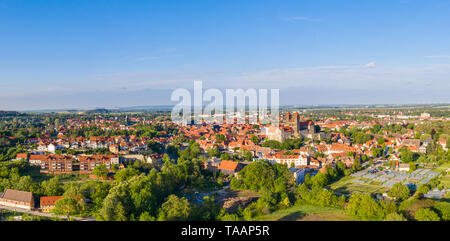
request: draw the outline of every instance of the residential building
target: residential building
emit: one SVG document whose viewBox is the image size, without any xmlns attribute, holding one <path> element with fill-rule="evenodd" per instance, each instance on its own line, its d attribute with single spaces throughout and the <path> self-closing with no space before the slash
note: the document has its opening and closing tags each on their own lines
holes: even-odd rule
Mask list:
<svg viewBox="0 0 450 241">
<path fill-rule="evenodd" d="M 238 162 L 230 161 L 226 160 L 222 160 L 218 168 L 220 172 L 226 175 L 234 175 L 240 171 L 245 167 L 245 164 Z"/>
<path fill-rule="evenodd" d="M 406 163 L 402 163 L 398 165 L 398 170 L 400 171 L 409 172 L 410 168 L 410 164 Z"/>
<path fill-rule="evenodd" d="M 55 206 L 55 202 L 63 197 L 64 196 L 45 196 L 40 198 L 40 209 L 44 212 L 50 212 Z"/>
<path fill-rule="evenodd" d="M 88 156 L 78 156 L 78 159 L 80 163 L 80 172 L 89 173 L 97 166 L 102 165 L 102 164 L 106 165 L 107 169 L 111 169 L 112 165 L 115 164 L 119 165 L 119 156 L 115 155 L 90 155 Z"/>
<path fill-rule="evenodd" d="M 204 169 L 209 171 L 212 172 L 220 172 L 219 167 L 222 161 L 221 159 L 217 158 L 213 158 L 208 160 L 203 163 L 204 165 Z"/>
<path fill-rule="evenodd" d="M 6 189 L 0 196 L 0 205 L 16 208 L 31 210 L 34 206 L 34 202 L 33 195 L 31 192 L 20 191 L 18 190 Z"/>
<path fill-rule="evenodd" d="M 16 156 L 16 160 L 27 160 L 28 158 L 28 153 L 18 153 Z"/>
<path fill-rule="evenodd" d="M 55 174 L 64 173 L 69 173 L 73 171 L 73 157 L 68 155 L 46 155 L 41 161 L 40 165 L 41 167 L 41 172 L 44 173 L 51 173 Z"/>
<path fill-rule="evenodd" d="M 307 168 L 289 168 L 289 171 L 293 174 L 294 178 L 295 179 L 297 184 L 303 183 L 305 177 L 306 171 L 307 173 Z"/>
</svg>

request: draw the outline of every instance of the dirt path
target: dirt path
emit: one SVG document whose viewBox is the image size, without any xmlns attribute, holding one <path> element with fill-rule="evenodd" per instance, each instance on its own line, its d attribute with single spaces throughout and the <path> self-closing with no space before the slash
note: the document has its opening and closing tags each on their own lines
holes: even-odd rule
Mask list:
<svg viewBox="0 0 450 241">
<path fill-rule="evenodd" d="M 57 217 L 63 219 L 67 219 L 67 216 L 55 215 L 55 214 L 39 212 L 37 211 L 28 210 L 16 208 L 0 205 L 0 209 L 1 209 L 18 212 L 22 213 L 26 213 L 31 215 L 38 216 L 46 217 L 51 218 Z M 71 216 L 70 218 L 74 219 L 77 221 L 94 221 L 96 220 L 92 217 L 90 217 L 84 218 Z"/>
</svg>

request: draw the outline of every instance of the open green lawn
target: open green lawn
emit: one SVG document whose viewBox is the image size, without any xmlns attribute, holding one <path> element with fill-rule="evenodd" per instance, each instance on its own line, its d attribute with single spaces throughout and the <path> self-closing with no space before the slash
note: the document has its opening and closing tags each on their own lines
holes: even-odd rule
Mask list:
<svg viewBox="0 0 450 241">
<path fill-rule="evenodd" d="M 45 181 L 50 179 L 56 176 L 58 176 L 62 182 L 77 182 L 82 181 L 89 180 L 89 174 L 80 174 L 78 170 L 72 173 L 64 174 L 52 174 L 40 173 L 39 169 L 34 168 L 23 174 L 25 175 L 29 175 L 34 181 L 39 182 Z"/>
<path fill-rule="evenodd" d="M 440 183 L 443 184 L 445 185 L 443 186 L 447 189 L 449 189 L 450 187 L 450 175 L 447 175 L 445 176 L 440 179 Z"/>
<path fill-rule="evenodd" d="M 350 221 L 355 219 L 347 215 L 345 211 L 337 208 L 329 207 L 322 207 L 311 205 L 297 205 L 287 209 L 279 210 L 267 215 L 260 216 L 255 220 L 262 221 Z"/>
<path fill-rule="evenodd" d="M 450 189 L 450 175 L 448 174 L 444 176 L 441 176 L 440 181 L 441 184 L 444 184 L 444 187 L 448 189 L 449 187 Z M 450 162 L 447 162 L 436 168 L 431 171 L 439 172 L 446 171 L 449 169 L 450 169 Z"/>
<path fill-rule="evenodd" d="M 445 170 L 450 169 L 450 162 L 446 162 L 448 163 L 445 163 L 438 167 L 432 170 L 433 171 L 441 172 L 442 171 L 447 171 Z"/>
<path fill-rule="evenodd" d="M 330 188 L 334 190 L 335 189 L 337 189 L 352 183 L 352 180 L 356 179 L 356 177 L 348 176 L 344 176 L 346 177 L 343 177 L 339 180 L 331 184 L 330 183 Z"/>
<path fill-rule="evenodd" d="M 387 189 L 377 183 L 378 182 L 373 182 L 372 184 L 366 183 L 353 183 L 353 180 L 358 178 L 356 177 L 347 176 L 342 178 L 336 182 L 331 184 L 330 187 L 333 191 L 334 190 L 339 193 L 345 193 L 347 194 L 353 192 L 374 193 L 382 193 Z"/>
</svg>

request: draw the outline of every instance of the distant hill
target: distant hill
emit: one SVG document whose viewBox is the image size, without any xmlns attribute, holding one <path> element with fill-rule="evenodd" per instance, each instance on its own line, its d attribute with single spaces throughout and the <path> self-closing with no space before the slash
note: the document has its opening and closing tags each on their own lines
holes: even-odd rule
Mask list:
<svg viewBox="0 0 450 241">
<path fill-rule="evenodd" d="M 14 111 L 1 111 L 0 109 L 0 117 L 16 116 L 20 116 L 21 114 L 21 113 Z"/>
<path fill-rule="evenodd" d="M 139 106 L 125 107 L 121 107 L 117 109 L 120 111 L 135 111 L 139 110 L 143 111 L 150 110 L 157 110 L 163 111 L 170 110 L 174 107 L 172 106 L 166 105 L 168 106 Z"/>
<path fill-rule="evenodd" d="M 103 114 L 111 112 L 110 110 L 106 109 L 95 109 L 91 110 L 87 110 L 83 112 L 86 114 Z"/>
</svg>

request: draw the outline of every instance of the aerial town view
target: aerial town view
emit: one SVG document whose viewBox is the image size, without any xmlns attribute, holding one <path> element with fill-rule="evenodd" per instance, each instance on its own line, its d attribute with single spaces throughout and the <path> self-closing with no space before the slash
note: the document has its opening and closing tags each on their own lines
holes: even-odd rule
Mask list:
<svg viewBox="0 0 450 241">
<path fill-rule="evenodd" d="M 133 220 L 147 221 L 158 220 L 220 220 L 224 221 L 251 220 L 380 220 L 400 221 L 413 220 L 427 221 L 449 220 L 450 200 L 450 115 L 449 106 L 425 106 L 324 108 L 291 108 L 282 110 L 279 127 L 259 124 L 199 124 L 175 125 L 166 111 L 116 111 L 101 109 L 77 112 L 32 113 L 1 112 L 1 193 L 0 198 L 1 216 L 2 220 L 59 220 L 63 219 L 120 221 Z"/>
<path fill-rule="evenodd" d="M 203 1 L 27 1 L 1 0 L 0 5 L 0 163 L 0 221 L 115 221 L 246 221 L 250 223 L 258 221 L 450 221 L 450 35 L 450 1 Z M 235 231 L 240 235 L 270 235 L 269 225 Z M 216 235 L 220 231 L 196 229 L 189 225 L 180 235 Z"/>
</svg>

